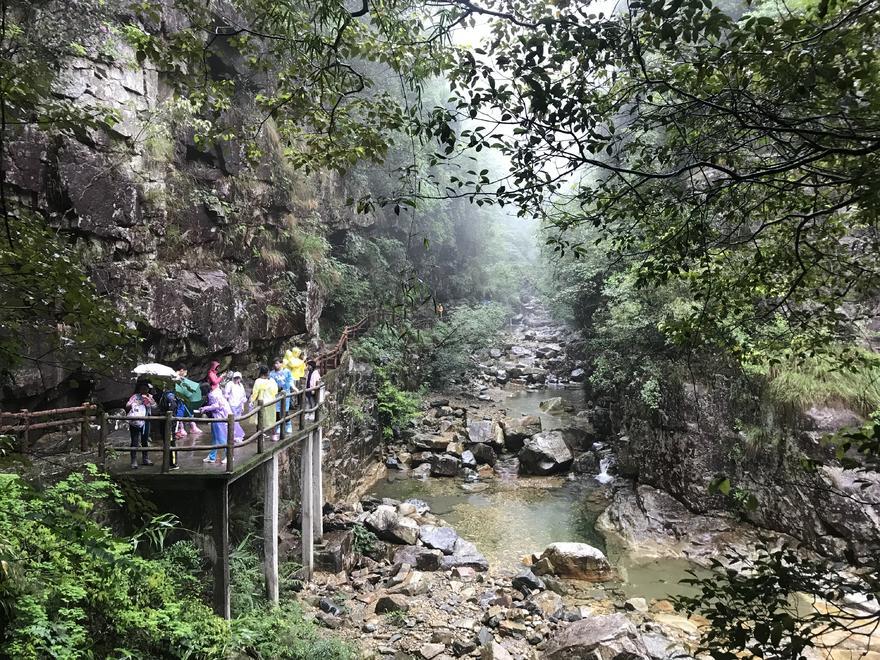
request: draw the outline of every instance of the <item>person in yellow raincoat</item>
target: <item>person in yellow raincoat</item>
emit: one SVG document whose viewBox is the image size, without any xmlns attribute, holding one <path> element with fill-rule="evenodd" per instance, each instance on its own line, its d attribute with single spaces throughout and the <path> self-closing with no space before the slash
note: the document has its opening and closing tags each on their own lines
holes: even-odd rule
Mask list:
<svg viewBox="0 0 880 660">
<path fill-rule="evenodd" d="M 259 413 L 260 417 L 259 424 L 261 428 L 267 431 L 275 426 L 276 418 L 276 411 L 274 405 L 267 405 L 275 399 L 278 395 L 278 387 L 274 380 L 269 377 L 269 368 L 266 366 L 260 366 L 259 371 L 259 376 L 254 383 L 250 399 L 250 404 L 251 408 L 261 405 L 266 405 Z M 272 441 L 277 441 L 279 437 L 276 430 L 272 437 Z"/>
<path fill-rule="evenodd" d="M 283 360 L 283 366 L 289 370 L 298 388 L 301 380 L 305 377 L 306 369 L 306 363 L 300 358 L 301 350 L 295 347 L 285 352 Z"/>
</svg>

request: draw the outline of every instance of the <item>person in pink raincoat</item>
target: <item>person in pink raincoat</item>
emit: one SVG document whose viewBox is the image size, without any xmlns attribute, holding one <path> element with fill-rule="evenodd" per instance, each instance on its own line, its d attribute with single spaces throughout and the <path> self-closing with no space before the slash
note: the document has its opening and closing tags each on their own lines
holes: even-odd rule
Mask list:
<svg viewBox="0 0 880 660">
<path fill-rule="evenodd" d="M 209 369 L 207 376 L 207 380 L 211 389 L 219 386 L 222 380 L 218 372 L 219 365 L 221 364 L 217 361 L 211 361 Z"/>
<path fill-rule="evenodd" d="M 231 379 L 224 387 L 224 395 L 233 412 L 236 417 L 241 417 L 243 413 L 247 398 L 244 386 L 242 383 L 242 374 L 239 372 L 232 372 Z M 244 438 L 245 432 L 237 420 L 234 426 L 234 433 L 235 441 L 238 442 Z"/>
<path fill-rule="evenodd" d="M 227 418 L 233 411 L 218 384 L 209 391 L 207 405 L 196 411 L 198 413 L 208 413 L 212 420 L 211 425 L 212 444 L 216 448 L 202 461 L 206 463 L 215 463 L 217 458 L 217 451 L 216 446 L 227 445 Z M 226 451 L 221 463 L 226 464 Z"/>
</svg>

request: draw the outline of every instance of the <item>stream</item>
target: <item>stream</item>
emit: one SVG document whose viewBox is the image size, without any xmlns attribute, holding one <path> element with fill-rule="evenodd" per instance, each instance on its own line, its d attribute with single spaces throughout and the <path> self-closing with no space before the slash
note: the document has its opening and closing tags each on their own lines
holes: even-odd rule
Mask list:
<svg viewBox="0 0 880 660">
<path fill-rule="evenodd" d="M 678 583 L 695 567 L 687 561 L 667 559 L 634 563 L 616 548 L 607 546 L 603 537 L 595 528 L 596 520 L 607 505 L 611 478 L 604 473 L 595 476 L 567 477 L 563 475 L 546 477 L 520 476 L 517 471 L 518 461 L 514 455 L 504 454 L 499 457 L 494 478 L 469 483 L 459 478 L 409 478 L 408 473 L 391 471 L 375 485 L 369 495 L 400 500 L 415 498 L 427 501 L 433 512 L 455 528 L 459 535 L 475 543 L 488 560 L 492 569 L 508 572 L 517 571 L 524 557 L 557 541 L 585 542 L 603 550 L 620 575 L 621 581 L 606 584 L 606 589 L 619 590 L 624 596 L 662 599 L 673 594 L 690 594 L 694 590 Z M 540 402 L 552 397 L 561 397 L 577 411 L 584 406 L 584 393 L 580 388 L 545 388 L 541 389 L 506 391 L 500 404 L 510 418 L 534 414 L 541 418 L 543 430 L 565 427 L 569 414 L 549 414 L 540 409 Z"/>
</svg>

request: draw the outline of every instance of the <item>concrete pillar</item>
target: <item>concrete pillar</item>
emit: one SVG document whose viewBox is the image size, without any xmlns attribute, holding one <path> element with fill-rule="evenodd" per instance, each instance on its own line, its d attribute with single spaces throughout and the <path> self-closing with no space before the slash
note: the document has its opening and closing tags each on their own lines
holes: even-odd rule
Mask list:
<svg viewBox="0 0 880 660">
<path fill-rule="evenodd" d="M 227 619 L 231 619 L 230 584 L 229 555 L 230 550 L 228 525 L 229 517 L 228 483 L 224 482 L 218 487 L 214 488 L 213 506 L 214 510 L 213 522 L 214 532 L 214 541 L 216 552 L 216 559 L 214 565 L 214 588 L 213 599 L 215 613 Z"/>
<path fill-rule="evenodd" d="M 302 559 L 304 579 L 308 580 L 312 578 L 314 567 L 314 527 L 313 518 L 314 508 L 312 495 L 313 491 L 312 481 L 313 477 L 312 464 L 313 452 L 312 448 L 313 434 L 308 432 L 304 437 L 301 453 L 301 509 Z"/>
<path fill-rule="evenodd" d="M 323 535 L 323 499 L 322 476 L 322 427 L 319 426 L 312 434 L 312 460 L 311 464 L 312 474 L 312 507 L 313 513 L 312 522 L 315 542 L 321 542 Z"/>
<path fill-rule="evenodd" d="M 268 600 L 273 604 L 277 604 L 279 600 L 278 559 L 278 530 L 279 508 L 278 454 L 274 453 L 270 459 L 264 463 L 264 527 L 263 532 L 264 554 L 264 570 L 266 591 Z"/>
</svg>

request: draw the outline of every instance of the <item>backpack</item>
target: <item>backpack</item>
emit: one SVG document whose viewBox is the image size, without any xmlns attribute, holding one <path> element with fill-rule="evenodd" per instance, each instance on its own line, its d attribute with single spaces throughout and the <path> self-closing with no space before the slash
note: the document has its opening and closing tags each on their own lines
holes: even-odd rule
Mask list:
<svg viewBox="0 0 880 660">
<path fill-rule="evenodd" d="M 131 418 L 136 417 L 144 417 L 147 413 L 146 407 L 141 398 L 137 398 L 133 402 L 129 412 L 128 411 L 127 417 Z M 133 428 L 143 428 L 145 421 L 141 419 L 129 419 L 129 426 Z"/>
<path fill-rule="evenodd" d="M 158 404 L 159 410 L 163 413 L 172 412 L 172 414 L 176 414 L 178 407 L 178 403 L 176 395 L 173 391 L 166 391 L 162 395 Z"/>
</svg>

